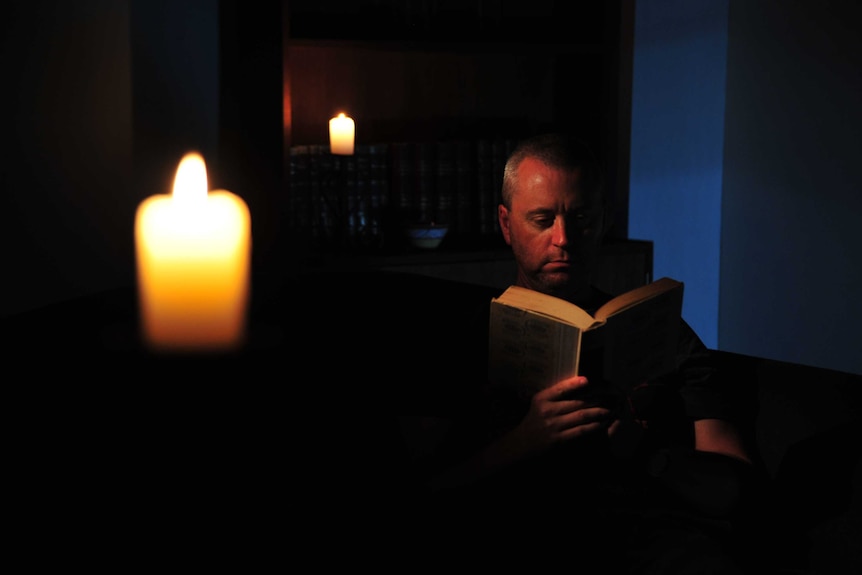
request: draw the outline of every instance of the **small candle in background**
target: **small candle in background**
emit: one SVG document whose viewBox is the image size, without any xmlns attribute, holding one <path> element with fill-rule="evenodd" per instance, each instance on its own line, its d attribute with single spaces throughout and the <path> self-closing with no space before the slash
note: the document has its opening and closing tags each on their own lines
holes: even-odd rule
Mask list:
<svg viewBox="0 0 862 575">
<path fill-rule="evenodd" d="M 250 291 L 251 219 L 247 205 L 241 198 L 226 190 L 208 191 L 206 165 L 201 154 L 189 153 L 182 158 L 176 173 L 172 195 L 158 194 L 145 199 L 137 209 L 135 223 L 135 237 L 140 315 L 143 338 L 148 347 L 161 351 L 226 351 L 240 346 L 244 342 L 247 305 Z"/>
<path fill-rule="evenodd" d="M 330 138 L 330 150 L 332 154 L 343 155 L 352 155 L 354 151 L 355 124 L 353 119 L 347 116 L 343 112 L 334 117 L 329 120 Z"/>
</svg>

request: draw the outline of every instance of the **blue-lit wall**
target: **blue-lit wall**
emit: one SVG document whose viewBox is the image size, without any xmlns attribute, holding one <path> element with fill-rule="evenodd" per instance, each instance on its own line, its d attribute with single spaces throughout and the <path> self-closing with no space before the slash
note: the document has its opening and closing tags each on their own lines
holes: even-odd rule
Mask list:
<svg viewBox="0 0 862 575">
<path fill-rule="evenodd" d="M 766 0 L 637 0 L 633 65 L 629 234 L 633 238 L 655 240 L 655 276 L 670 275 L 686 281 L 685 316 L 709 346 L 724 350 L 862 374 L 862 200 L 862 74 L 862 3 L 852 0 L 773 2 Z"/>
<path fill-rule="evenodd" d="M 638 0 L 636 4 L 633 64 L 630 176 L 629 237 L 654 240 L 654 277 L 670 276 L 685 282 L 684 316 L 709 347 L 718 348 L 719 281 L 722 178 L 722 155 L 724 124 L 728 0 L 693 2 L 686 0 Z"/>
</svg>

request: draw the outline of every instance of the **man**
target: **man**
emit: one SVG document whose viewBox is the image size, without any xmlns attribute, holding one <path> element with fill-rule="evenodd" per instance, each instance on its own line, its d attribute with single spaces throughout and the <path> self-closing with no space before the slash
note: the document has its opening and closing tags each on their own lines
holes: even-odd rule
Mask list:
<svg viewBox="0 0 862 575">
<path fill-rule="evenodd" d="M 514 545 L 543 546 L 545 542 L 575 546 L 588 553 L 581 565 L 609 572 L 740 573 L 736 527 L 751 484 L 752 458 L 733 420 L 735 407 L 717 386 L 709 352 L 694 332 L 683 321 L 678 372 L 641 386 L 628 397 L 615 399 L 602 392 L 601 383 L 581 376 L 567 378 L 534 395 L 527 406 L 488 383 L 483 392 L 484 404 L 461 422 L 461 431 L 427 483 L 438 509 L 447 509 L 466 530 L 487 529 Z M 551 133 L 527 139 L 513 151 L 506 165 L 498 216 L 503 237 L 512 250 L 517 268 L 516 284 L 572 301 L 591 312 L 611 297 L 592 287 L 592 272 L 610 217 L 599 166 L 588 147 L 576 140 Z"/>
<path fill-rule="evenodd" d="M 511 157 L 504 171 L 503 202 L 498 209 L 500 225 L 506 243 L 512 247 L 517 267 L 516 284 L 569 300 L 588 309 L 594 309 L 607 299 L 592 287 L 591 274 L 607 224 L 610 209 L 605 204 L 600 175 L 597 165 L 584 146 L 557 136 L 544 136 L 524 143 Z M 694 420 L 695 449 L 727 455 L 750 463 L 751 459 L 735 427 L 718 416 Z M 564 395 L 566 390 L 584 384 L 580 379 L 564 385 L 562 381 L 555 389 L 535 401 L 550 408 L 536 410 L 542 413 L 554 413 L 553 421 L 545 421 L 541 428 L 557 430 L 547 439 L 552 442 L 564 431 L 577 429 L 583 420 L 593 430 L 597 412 L 592 412 L 578 416 L 579 409 L 571 403 L 561 405 L 554 399 Z"/>
</svg>

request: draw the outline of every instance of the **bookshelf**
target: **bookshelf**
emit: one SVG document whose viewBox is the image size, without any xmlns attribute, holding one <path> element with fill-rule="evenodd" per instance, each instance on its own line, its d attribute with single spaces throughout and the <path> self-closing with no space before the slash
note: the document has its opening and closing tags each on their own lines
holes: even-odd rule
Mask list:
<svg viewBox="0 0 862 575">
<path fill-rule="evenodd" d="M 410 2 L 403 0 L 284 0 L 283 78 L 285 155 L 289 157 L 293 147 L 328 145 L 328 119 L 344 110 L 356 120 L 356 145 L 374 146 L 403 144 L 431 148 L 433 169 L 440 168 L 446 147 L 468 144 L 476 148 L 482 140 L 504 145 L 536 131 L 559 129 L 577 133 L 591 144 L 605 164 L 612 194 L 623 195 L 616 173 L 619 155 L 619 68 L 623 1 L 594 0 L 573 5 L 559 0 L 536 0 L 529 3 L 476 0 Z M 479 192 L 471 204 L 478 204 Z"/>
<path fill-rule="evenodd" d="M 456 230 L 447 240 L 446 253 L 483 254 L 501 247 L 495 213 L 500 175 L 473 176 L 473 195 L 464 191 L 471 186 L 458 179 L 460 162 L 448 170 L 435 159 L 447 148 L 471 147 L 476 165 L 488 147 L 505 155 L 508 144 L 527 134 L 552 128 L 576 132 L 592 144 L 607 168 L 608 186 L 620 207 L 627 206 L 627 174 L 623 174 L 628 139 L 619 110 L 624 110 L 627 91 L 622 72 L 625 0 L 595 0 L 577 4 L 575 18 L 568 17 L 573 5 L 559 0 L 539 0 L 526 3 L 485 0 L 350 0 L 274 0 L 253 4 L 226 0 L 221 1 L 222 94 L 220 145 L 225 185 L 254 190 L 279 189 L 279 194 L 257 193 L 257 246 L 278 246 L 270 250 L 277 263 L 284 253 L 309 252 L 308 259 L 393 257 L 440 258 L 442 253 L 411 252 L 398 233 L 398 226 L 421 210 L 423 200 L 403 201 L 398 198 L 397 148 L 407 146 L 417 158 L 421 147 L 434 150 L 433 181 L 448 179 L 441 207 Z M 328 120 L 342 110 L 355 119 L 357 152 L 387 148 L 386 202 L 377 202 L 378 221 L 370 221 L 359 235 L 347 224 L 359 208 L 343 206 L 358 192 L 368 211 L 377 194 L 368 188 L 382 179 L 357 180 L 362 154 L 345 161 L 322 157 L 328 144 Z M 294 157 L 313 150 L 330 173 L 316 184 L 329 186 L 326 202 L 307 189 L 315 179 L 293 166 Z M 616 214 L 612 237 L 625 238 L 627 215 Z M 334 214 L 339 225 L 327 232 Z M 382 238 L 368 232 L 375 226 Z M 273 97 L 275 80 L 281 90 Z M 500 160 L 491 170 L 502 170 Z"/>
</svg>

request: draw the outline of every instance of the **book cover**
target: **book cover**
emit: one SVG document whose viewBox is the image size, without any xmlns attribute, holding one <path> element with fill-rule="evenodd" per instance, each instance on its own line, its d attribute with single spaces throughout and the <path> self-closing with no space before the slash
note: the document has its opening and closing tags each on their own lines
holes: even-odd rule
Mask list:
<svg viewBox="0 0 862 575">
<path fill-rule="evenodd" d="M 671 278 L 662 278 L 649 284 L 633 289 L 610 300 L 592 314 L 565 300 L 514 285 L 490 302 L 489 345 L 489 379 L 496 384 L 509 386 L 525 397 L 568 377 L 583 374 L 594 380 L 601 380 L 622 391 L 641 382 L 669 373 L 676 368 L 676 356 L 681 318 L 684 284 Z"/>
</svg>

